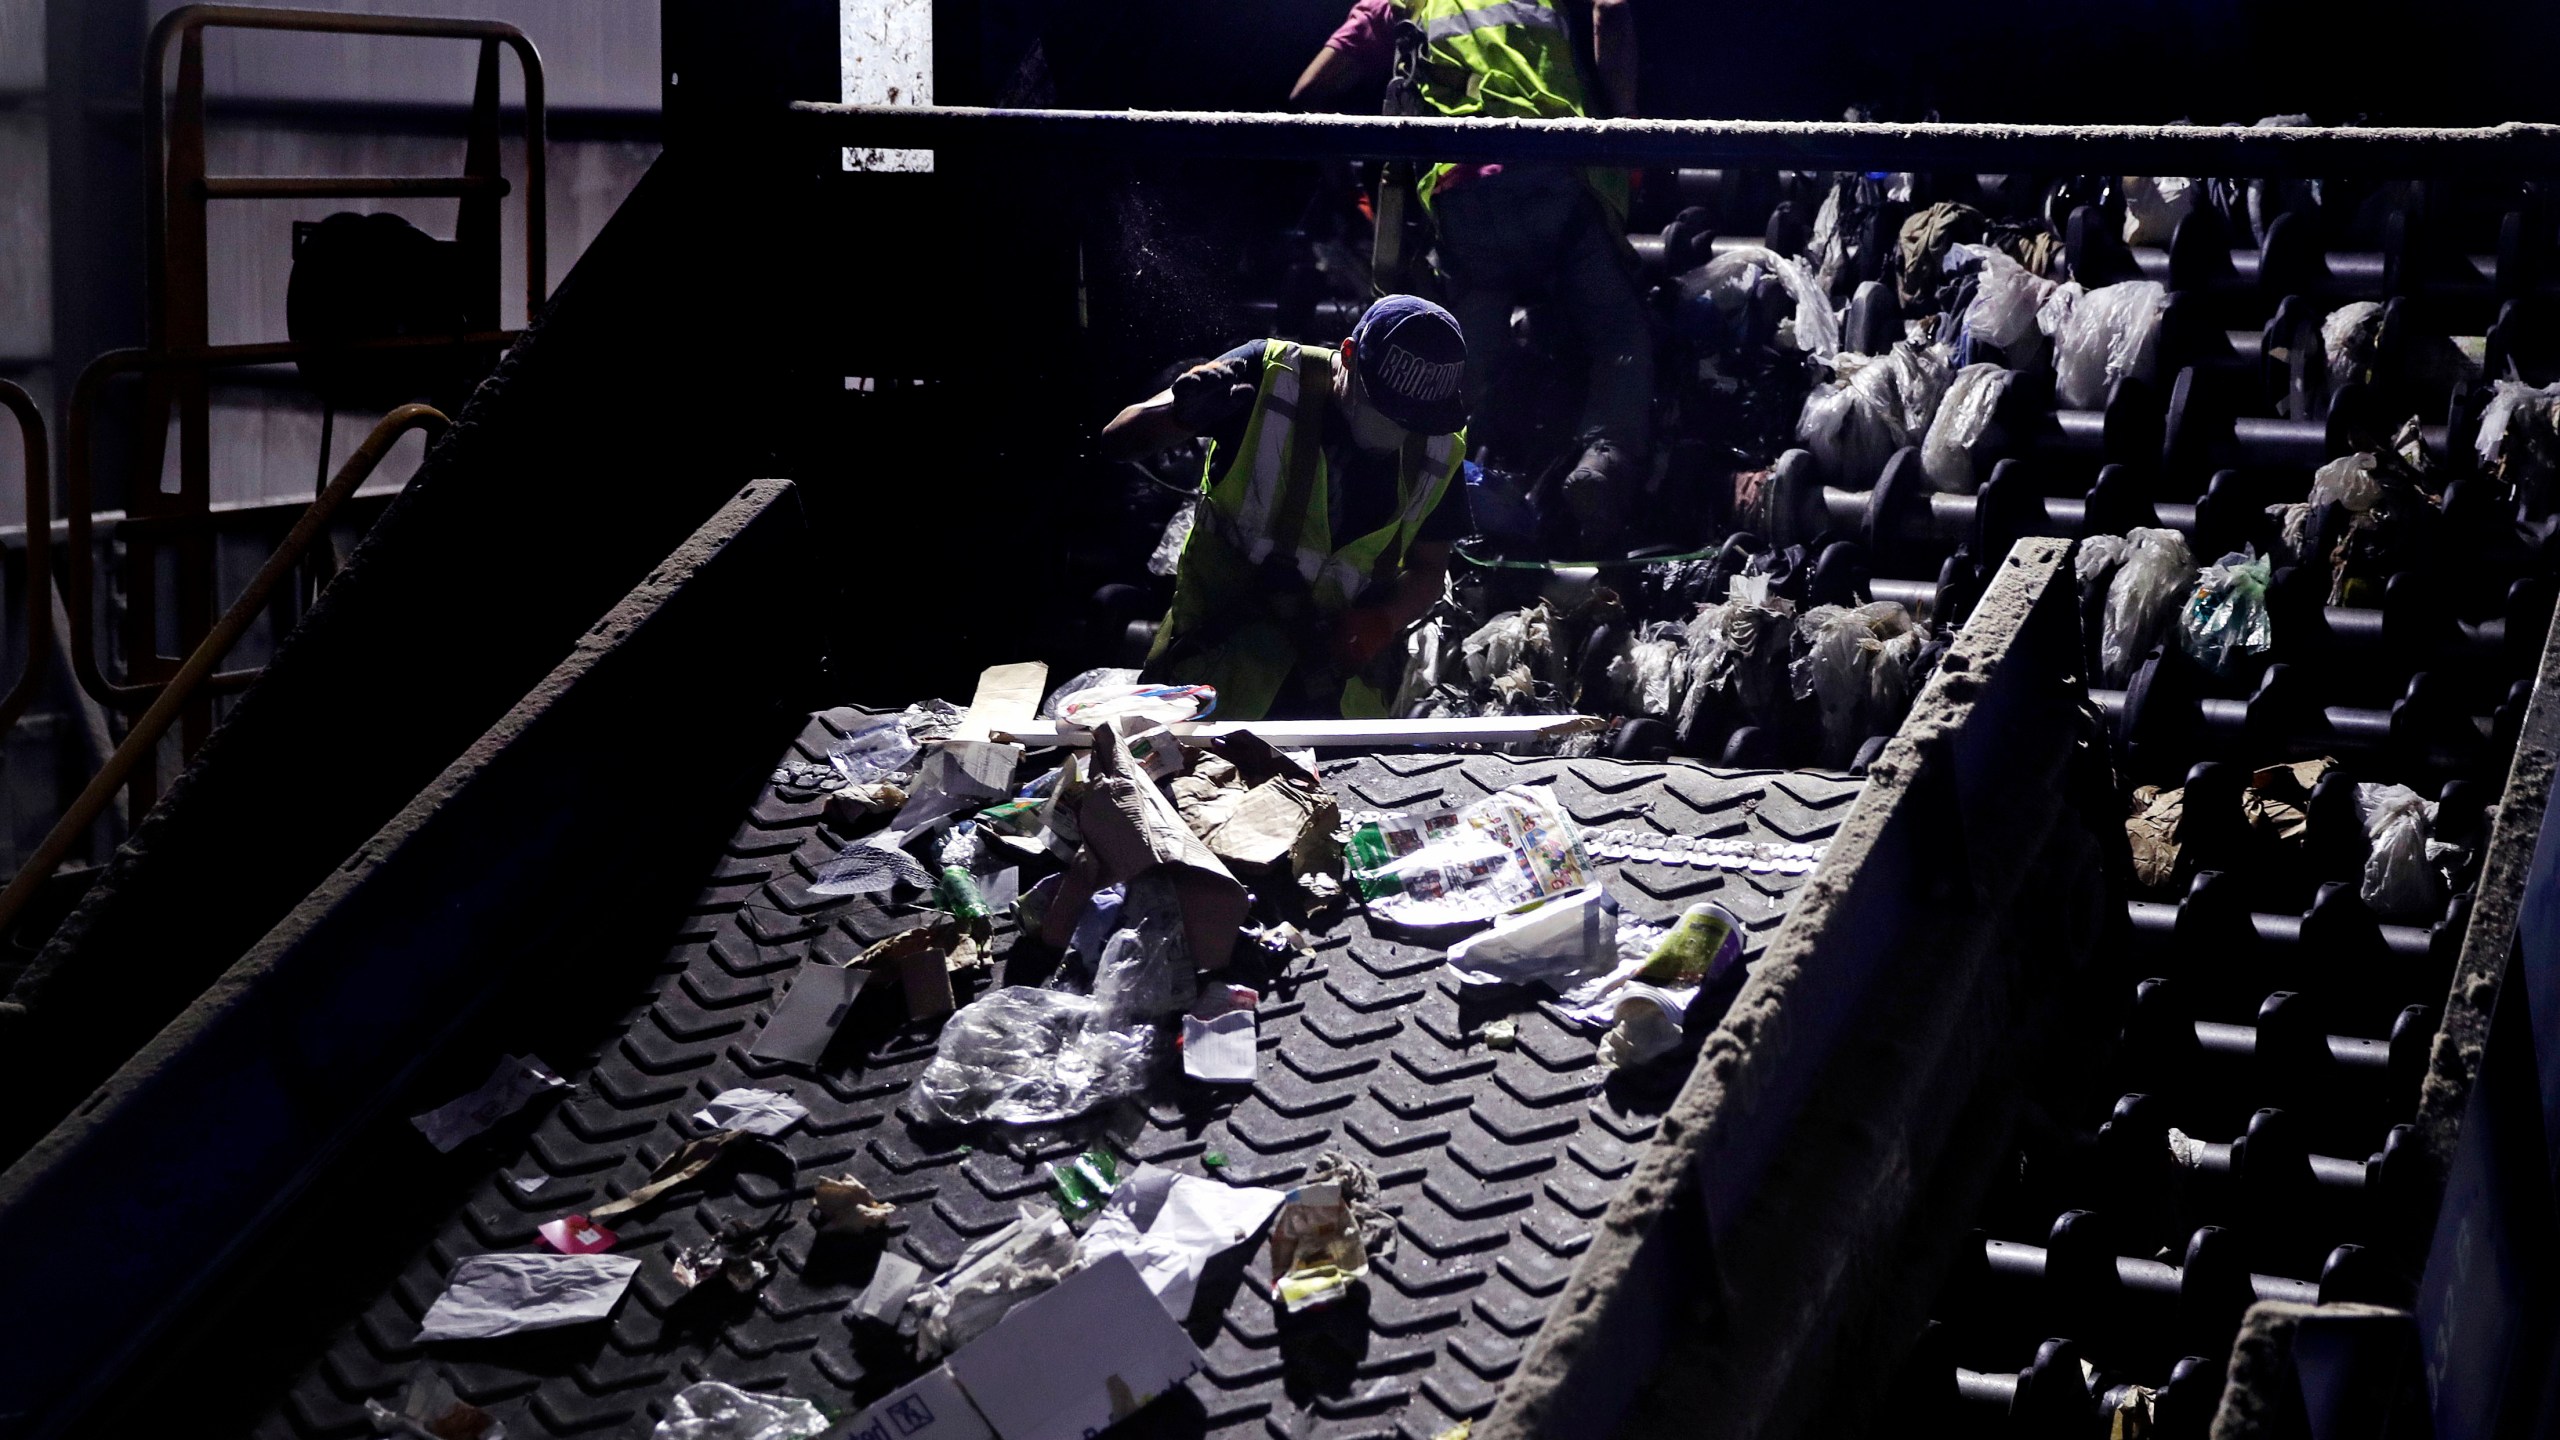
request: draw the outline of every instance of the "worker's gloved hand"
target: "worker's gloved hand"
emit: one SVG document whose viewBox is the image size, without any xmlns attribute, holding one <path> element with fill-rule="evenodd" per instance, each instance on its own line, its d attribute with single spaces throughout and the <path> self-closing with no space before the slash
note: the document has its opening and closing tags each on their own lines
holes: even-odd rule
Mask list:
<svg viewBox="0 0 2560 1440">
<path fill-rule="evenodd" d="M 1245 361 L 1231 357 L 1197 365 L 1177 376 L 1171 386 L 1174 416 L 1197 433 L 1204 433 L 1251 405 L 1257 388 Z"/>
<path fill-rule="evenodd" d="M 1333 627 L 1329 651 L 1334 667 L 1345 674 L 1362 672 L 1397 636 L 1404 627 L 1383 610 L 1355 608 L 1340 614 Z"/>
</svg>

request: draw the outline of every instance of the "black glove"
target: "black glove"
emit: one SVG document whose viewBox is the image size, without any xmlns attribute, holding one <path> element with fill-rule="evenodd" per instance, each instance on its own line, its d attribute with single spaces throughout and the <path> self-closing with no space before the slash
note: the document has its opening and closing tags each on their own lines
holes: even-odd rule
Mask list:
<svg viewBox="0 0 2560 1440">
<path fill-rule="evenodd" d="M 1204 433 L 1251 406 L 1257 389 L 1245 360 L 1231 357 L 1195 366 L 1176 377 L 1172 384 L 1173 414 L 1195 433 Z"/>
</svg>

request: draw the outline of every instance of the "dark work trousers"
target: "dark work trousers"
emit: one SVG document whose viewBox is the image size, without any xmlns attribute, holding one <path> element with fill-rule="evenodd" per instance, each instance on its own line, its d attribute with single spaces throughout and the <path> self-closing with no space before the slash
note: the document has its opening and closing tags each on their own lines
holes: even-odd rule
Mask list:
<svg viewBox="0 0 2560 1440">
<path fill-rule="evenodd" d="M 1523 292 L 1545 289 L 1564 312 L 1591 361 L 1581 427 L 1639 456 L 1646 450 L 1653 381 L 1651 343 L 1635 275 L 1622 236 L 1614 235 L 1606 208 L 1575 169 L 1512 166 L 1493 176 L 1472 178 L 1434 198 L 1439 255 L 1453 311 L 1467 337 L 1466 396 L 1471 413 L 1481 413 L 1493 364 L 1507 349 L 1511 313 Z"/>
</svg>

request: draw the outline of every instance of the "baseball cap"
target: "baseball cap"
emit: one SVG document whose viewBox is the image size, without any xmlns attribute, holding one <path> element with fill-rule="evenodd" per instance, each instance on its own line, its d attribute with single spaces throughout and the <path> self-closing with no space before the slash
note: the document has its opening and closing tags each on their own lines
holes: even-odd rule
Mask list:
<svg viewBox="0 0 2560 1440">
<path fill-rule="evenodd" d="M 1370 404 L 1396 424 L 1410 431 L 1432 435 L 1456 432 L 1468 422 L 1462 384 L 1466 353 L 1464 336 L 1454 316 L 1440 306 L 1411 294 L 1394 294 L 1380 298 L 1367 309 L 1353 329 L 1354 363 Z"/>
</svg>

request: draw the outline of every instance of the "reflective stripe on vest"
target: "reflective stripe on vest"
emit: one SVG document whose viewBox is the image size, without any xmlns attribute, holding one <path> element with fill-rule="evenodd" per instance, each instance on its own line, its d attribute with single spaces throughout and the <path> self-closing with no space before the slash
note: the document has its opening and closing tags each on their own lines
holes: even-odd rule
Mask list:
<svg viewBox="0 0 2560 1440">
<path fill-rule="evenodd" d="M 1514 25 L 1563 31 L 1561 19 L 1545 0 L 1497 0 L 1497 3 L 1444 11 L 1438 6 L 1426 6 L 1430 17 L 1421 22 L 1427 41 L 1438 43 L 1475 30 L 1500 25 Z"/>
</svg>

